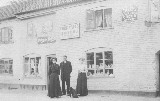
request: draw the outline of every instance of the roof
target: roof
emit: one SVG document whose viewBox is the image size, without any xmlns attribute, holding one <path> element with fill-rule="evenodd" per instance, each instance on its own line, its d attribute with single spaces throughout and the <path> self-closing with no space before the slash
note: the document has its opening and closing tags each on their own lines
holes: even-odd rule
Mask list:
<svg viewBox="0 0 160 101">
<path fill-rule="evenodd" d="M 11 1 L 11 4 L 6 6 L 0 7 L 0 21 L 2 21 L 6 19 L 9 19 L 17 17 L 15 16 L 18 15 L 29 13 L 38 11 L 47 9 L 60 6 L 71 4 L 83 1 L 89 1 L 87 0 L 20 0 L 22 1 L 18 0 L 20 1 Z"/>
</svg>

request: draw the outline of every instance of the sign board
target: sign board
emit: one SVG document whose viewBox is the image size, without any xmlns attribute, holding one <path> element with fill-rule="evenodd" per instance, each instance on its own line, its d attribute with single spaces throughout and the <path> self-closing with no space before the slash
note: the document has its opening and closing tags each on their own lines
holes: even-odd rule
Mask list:
<svg viewBox="0 0 160 101">
<path fill-rule="evenodd" d="M 79 38 L 80 36 L 80 24 L 78 23 L 74 23 L 76 24 L 65 25 L 60 28 L 61 36 L 62 41 L 64 39 L 68 39 Z"/>
<path fill-rule="evenodd" d="M 55 38 L 51 37 L 38 37 L 37 39 L 37 43 L 40 44 L 55 43 L 56 42 Z"/>
</svg>

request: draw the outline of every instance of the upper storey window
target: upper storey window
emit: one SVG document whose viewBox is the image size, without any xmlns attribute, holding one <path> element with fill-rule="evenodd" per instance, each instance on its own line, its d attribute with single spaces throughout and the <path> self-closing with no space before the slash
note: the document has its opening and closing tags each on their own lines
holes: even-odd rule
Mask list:
<svg viewBox="0 0 160 101">
<path fill-rule="evenodd" d="M 103 28 L 107 28 L 112 27 L 112 8 L 106 8 L 108 9 L 93 10 L 87 10 L 87 29 L 94 29 Z"/>
<path fill-rule="evenodd" d="M 5 28 L 1 28 L 0 31 L 0 43 L 5 44 L 12 43 L 13 42 L 12 37 L 13 39 L 12 35 L 12 31 L 11 28 L 7 27 L 3 27 Z"/>
</svg>

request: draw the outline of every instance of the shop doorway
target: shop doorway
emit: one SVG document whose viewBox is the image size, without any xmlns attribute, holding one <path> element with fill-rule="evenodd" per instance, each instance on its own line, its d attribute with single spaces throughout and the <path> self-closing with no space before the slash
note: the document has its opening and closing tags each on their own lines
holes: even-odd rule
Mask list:
<svg viewBox="0 0 160 101">
<path fill-rule="evenodd" d="M 157 87 L 155 88 L 157 88 L 156 92 L 156 96 L 160 96 L 160 51 L 158 51 L 156 55 L 157 63 L 156 68 L 157 66 L 156 71 L 156 79 L 157 77 L 156 82 Z"/>
<path fill-rule="evenodd" d="M 54 54 L 50 54 L 52 55 L 47 55 L 46 57 L 46 61 L 47 65 L 46 63 L 47 70 L 46 75 L 47 73 L 46 77 L 47 75 L 47 85 L 46 89 L 48 90 L 49 78 L 49 73 L 48 75 L 49 71 L 49 65 L 50 67 L 52 60 L 51 62 L 51 58 L 53 58 L 57 56 Z"/>
<path fill-rule="evenodd" d="M 159 91 L 158 89 L 157 95 L 160 96 L 160 51 L 158 54 L 158 68 L 159 66 L 158 71 L 158 85 Z"/>
</svg>

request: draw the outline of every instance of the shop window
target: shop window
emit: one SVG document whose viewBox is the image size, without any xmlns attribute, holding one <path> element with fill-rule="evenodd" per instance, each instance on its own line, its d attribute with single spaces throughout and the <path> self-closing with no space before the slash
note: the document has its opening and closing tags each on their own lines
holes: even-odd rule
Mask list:
<svg viewBox="0 0 160 101">
<path fill-rule="evenodd" d="M 101 52 L 92 52 L 86 53 L 87 59 L 87 72 L 88 70 L 87 76 L 92 77 L 100 77 L 98 76 L 102 77 L 100 76 L 110 77 L 114 77 L 113 61 L 113 55 L 112 51 L 103 51 Z"/>
<path fill-rule="evenodd" d="M 11 43 L 12 43 L 12 30 L 8 27 L 3 27 L 5 28 L 1 28 L 0 31 L 0 43 L 4 44 Z"/>
<path fill-rule="evenodd" d="M 107 28 L 112 27 L 112 8 L 108 8 L 108 9 L 93 10 L 87 10 L 87 29 L 94 29 L 103 28 Z"/>
<path fill-rule="evenodd" d="M 25 56 L 24 59 L 24 76 L 27 77 L 39 77 L 40 75 L 41 61 L 41 57 L 39 56 L 34 56 L 30 55 L 32 56 L 29 55 L 27 56 Z"/>
<path fill-rule="evenodd" d="M 0 74 L 13 74 L 13 67 L 12 69 L 13 65 L 13 60 L 11 59 L 0 59 Z"/>
</svg>

